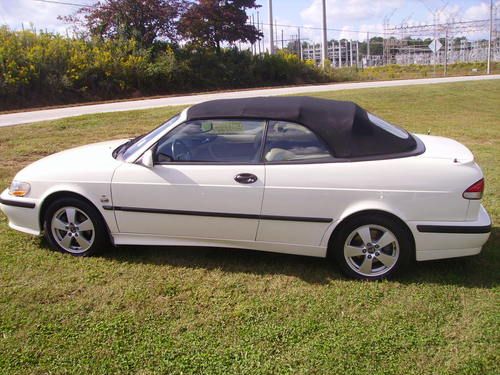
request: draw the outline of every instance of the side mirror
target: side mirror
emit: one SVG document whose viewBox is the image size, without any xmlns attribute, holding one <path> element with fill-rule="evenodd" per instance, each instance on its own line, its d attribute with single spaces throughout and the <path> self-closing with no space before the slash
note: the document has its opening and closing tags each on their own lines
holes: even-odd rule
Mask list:
<svg viewBox="0 0 500 375">
<path fill-rule="evenodd" d="M 138 165 L 139 164 L 147 168 L 153 168 L 154 164 L 153 157 L 153 151 L 150 149 L 148 149 L 138 161 Z"/>
<path fill-rule="evenodd" d="M 207 132 L 212 131 L 213 129 L 213 123 L 210 121 L 206 121 L 202 122 L 200 127 L 200 131 L 204 133 Z"/>
</svg>

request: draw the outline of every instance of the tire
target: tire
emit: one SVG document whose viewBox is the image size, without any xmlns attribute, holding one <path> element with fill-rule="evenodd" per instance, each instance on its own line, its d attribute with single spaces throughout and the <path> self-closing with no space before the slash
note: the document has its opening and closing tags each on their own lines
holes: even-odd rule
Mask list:
<svg viewBox="0 0 500 375">
<path fill-rule="evenodd" d="M 44 222 L 45 236 L 49 244 L 52 249 L 58 251 L 76 256 L 86 257 L 94 254 L 108 245 L 108 237 L 106 225 L 100 214 L 94 206 L 82 200 L 68 197 L 59 199 L 50 204 L 46 211 L 44 218 Z"/>
<path fill-rule="evenodd" d="M 381 214 L 369 214 L 355 217 L 344 223 L 334 237 L 332 247 L 334 257 L 342 272 L 347 276 L 351 278 L 369 280 L 376 280 L 390 277 L 404 268 L 409 264 L 413 250 L 413 243 L 409 231 L 396 220 Z"/>
</svg>

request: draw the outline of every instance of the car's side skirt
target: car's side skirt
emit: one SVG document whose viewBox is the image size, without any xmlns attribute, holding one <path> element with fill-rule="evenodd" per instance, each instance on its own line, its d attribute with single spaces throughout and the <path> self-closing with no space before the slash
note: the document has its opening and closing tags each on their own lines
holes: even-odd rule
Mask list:
<svg viewBox="0 0 500 375">
<path fill-rule="evenodd" d="M 255 250 L 262 251 L 289 254 L 318 257 L 326 257 L 326 247 L 318 246 L 313 246 L 297 245 L 282 243 L 251 241 L 223 240 L 207 238 L 194 238 L 176 237 L 157 235 L 126 233 L 112 233 L 115 245 L 134 245 L 157 246 L 178 246 L 211 247 L 218 247 Z"/>
</svg>

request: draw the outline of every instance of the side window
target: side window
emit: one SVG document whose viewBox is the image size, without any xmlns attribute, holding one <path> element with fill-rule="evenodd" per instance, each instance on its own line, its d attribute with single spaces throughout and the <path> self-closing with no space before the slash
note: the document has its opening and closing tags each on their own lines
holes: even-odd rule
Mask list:
<svg viewBox="0 0 500 375">
<path fill-rule="evenodd" d="M 386 131 L 398 137 L 403 139 L 407 139 L 409 138 L 409 134 L 404 130 L 392 124 L 391 124 L 384 120 L 368 112 L 366 112 L 368 118 L 372 123 Z"/>
<path fill-rule="evenodd" d="M 227 119 L 199 120 L 187 122 L 178 126 L 159 141 L 155 153 L 155 161 L 160 162 L 203 162 L 212 163 L 233 162 L 250 163 L 259 161 L 263 134 L 265 126 L 265 121 L 237 119 L 233 120 Z"/>
<path fill-rule="evenodd" d="M 277 162 L 316 159 L 328 159 L 332 157 L 326 145 L 310 130 L 304 126 L 299 124 L 279 121 L 273 121 L 269 123 L 265 147 L 264 157 L 267 162 Z"/>
</svg>

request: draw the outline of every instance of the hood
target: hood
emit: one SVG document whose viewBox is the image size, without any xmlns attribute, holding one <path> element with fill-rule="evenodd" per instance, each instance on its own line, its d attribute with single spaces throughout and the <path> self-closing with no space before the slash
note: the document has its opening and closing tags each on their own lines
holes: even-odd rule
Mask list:
<svg viewBox="0 0 500 375">
<path fill-rule="evenodd" d="M 103 142 L 77 147 L 53 154 L 39 160 L 27 166 L 16 175 L 15 179 L 23 181 L 45 181 L 49 180 L 54 181 L 109 181 L 112 173 L 122 162 L 113 158 L 112 153 L 119 145 L 127 141 L 127 139 L 116 140 Z"/>
</svg>

